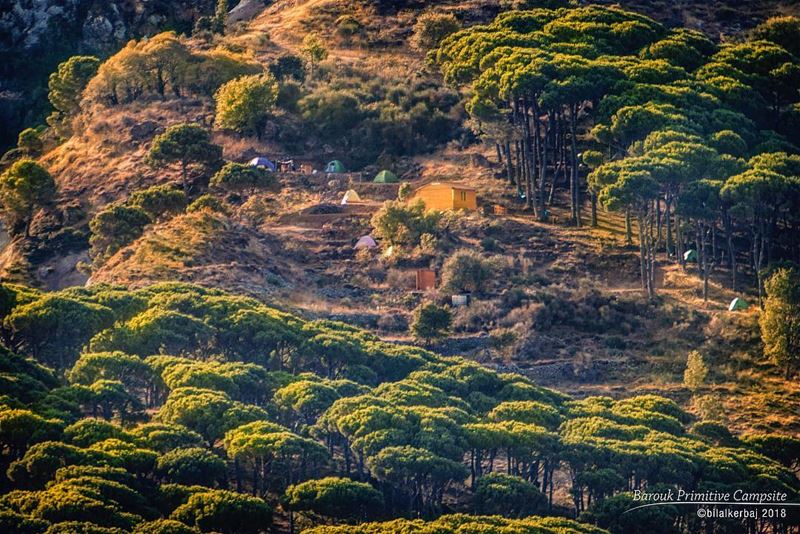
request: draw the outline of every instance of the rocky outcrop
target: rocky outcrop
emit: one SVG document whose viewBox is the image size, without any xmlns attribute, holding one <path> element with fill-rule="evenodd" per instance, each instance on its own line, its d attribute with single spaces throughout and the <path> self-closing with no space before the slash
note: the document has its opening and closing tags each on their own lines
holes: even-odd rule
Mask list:
<svg viewBox="0 0 800 534">
<path fill-rule="evenodd" d="M 251 20 L 262 11 L 263 11 L 266 3 L 262 0 L 242 0 L 239 4 L 230 11 L 227 21 L 230 25 Z"/>
<path fill-rule="evenodd" d="M 46 96 L 47 78 L 60 62 L 75 54 L 89 54 L 103 57 L 114 53 L 130 39 L 151 35 L 169 29 L 189 33 L 199 16 L 213 14 L 217 0 L 0 0 L 0 153 L 12 146 L 19 131 L 24 127 L 43 123 L 48 107 Z"/>
<path fill-rule="evenodd" d="M 1 0 L 0 5 L 0 48 L 4 54 L 10 51 L 24 52 L 39 49 L 45 50 L 52 45 L 68 45 L 82 53 L 106 53 L 118 47 L 129 39 L 153 33 L 170 26 L 188 31 L 200 15 L 213 13 L 215 0 L 183 0 L 172 2 L 160 0 Z"/>
</svg>

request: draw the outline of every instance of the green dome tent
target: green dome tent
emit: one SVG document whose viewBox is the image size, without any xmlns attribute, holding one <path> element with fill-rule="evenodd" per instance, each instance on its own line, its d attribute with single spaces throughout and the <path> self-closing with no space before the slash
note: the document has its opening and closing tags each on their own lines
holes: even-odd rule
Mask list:
<svg viewBox="0 0 800 534">
<path fill-rule="evenodd" d="M 326 165 L 325 170 L 326 173 L 343 173 L 347 172 L 346 168 L 342 162 L 338 160 L 332 160 Z"/>
<path fill-rule="evenodd" d="M 749 305 L 743 298 L 736 297 L 731 301 L 727 311 L 736 311 L 748 309 Z"/>
<path fill-rule="evenodd" d="M 697 256 L 697 251 L 693 249 L 689 249 L 684 253 L 683 257 L 684 261 L 689 262 L 696 262 L 697 260 L 698 254 Z"/>
<path fill-rule="evenodd" d="M 386 170 L 381 170 L 375 177 L 373 181 L 375 183 L 398 183 L 399 181 L 398 177 L 390 171 Z"/>
</svg>

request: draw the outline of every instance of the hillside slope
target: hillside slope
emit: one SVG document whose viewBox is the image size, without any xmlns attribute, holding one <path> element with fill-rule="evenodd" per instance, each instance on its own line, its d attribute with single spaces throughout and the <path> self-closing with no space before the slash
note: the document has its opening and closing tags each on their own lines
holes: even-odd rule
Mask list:
<svg viewBox="0 0 800 534">
<path fill-rule="evenodd" d="M 0 232 L 0 531 L 40 534 L 339 534 L 451 533 L 576 534 L 795 532 L 800 478 L 800 362 L 786 317 L 800 317 L 800 166 L 800 18 L 777 19 L 748 31 L 769 16 L 799 12 L 797 3 L 633 0 L 609 7 L 610 2 L 501 0 L 414 2 L 307 0 L 247 1 L 225 17 L 203 18 L 193 33 L 155 32 L 173 19 L 138 16 L 171 4 L 153 0 L 100 4 L 75 0 L 41 0 L 30 5 L 81 5 L 105 27 L 103 10 L 125 10 L 119 35 L 150 36 L 110 47 L 104 60 L 69 61 L 54 79 L 54 97 L 64 104 L 58 124 L 26 133 L 0 163 L 0 215 L 9 232 Z M 641 491 L 679 491 L 752 492 L 761 516 L 725 516 L 724 496 L 677 503 L 640 502 Z M 178 3 L 175 22 L 193 20 L 215 6 L 196 0 Z M 734 512 L 751 505 L 733 497 Z"/>
<path fill-rule="evenodd" d="M 212 127 L 214 111 L 210 95 L 167 99 L 151 98 L 110 108 L 88 106 L 77 119 L 76 135 L 40 158 L 59 183 L 57 206 L 34 222 L 32 240 L 17 240 L 6 246 L 0 259 L 5 276 L 56 290 L 74 284 L 120 284 L 139 288 L 155 282 L 179 280 L 232 290 L 311 317 L 330 317 L 376 329 L 388 338 L 406 340 L 412 310 L 425 295 L 412 291 L 417 268 L 440 268 L 447 256 L 461 249 L 482 250 L 507 268 L 508 280 L 497 280 L 485 301 L 456 313 L 456 335 L 436 348 L 515 369 L 578 394 L 595 393 L 628 394 L 632 387 L 667 393 L 685 402 L 690 395 L 680 386 L 685 354 L 705 342 L 707 333 L 731 328 L 723 311 L 734 294 L 721 282 L 729 275 L 724 268 L 716 272 L 709 303 L 699 300 L 700 285 L 695 268 L 683 269 L 665 261 L 659 264 L 660 306 L 652 307 L 641 298 L 636 250 L 625 248 L 623 221 L 615 214 L 601 213 L 598 230 L 573 229 L 567 226 L 567 199 L 557 196 L 551 223 L 541 223 L 523 211 L 492 150 L 462 132 L 418 153 L 407 155 L 380 154 L 376 161 L 337 181 L 288 173 L 280 175 L 281 194 L 255 194 L 246 198 L 213 192 L 231 207 L 229 214 L 185 214 L 146 227 L 143 235 L 88 272 L 88 221 L 106 206 L 124 201 L 132 193 L 150 186 L 178 182 L 180 172 L 174 166 L 155 168 L 145 161 L 152 137 L 185 120 Z M 412 5 L 398 11 L 381 12 L 376 6 L 327 0 L 295 2 L 280 0 L 245 22 L 235 23 L 227 35 L 210 44 L 196 38 L 188 43 L 193 50 L 228 47 L 249 54 L 264 66 L 287 54 L 301 54 L 302 36 L 312 29 L 327 39 L 329 57 L 320 67 L 324 77 L 342 85 L 361 79 L 386 91 L 403 84 L 429 84 L 436 99 L 449 99 L 435 73 L 425 71 L 424 55 L 407 44 L 422 6 Z M 354 241 L 371 231 L 370 219 L 384 200 L 395 197 L 396 189 L 377 189 L 362 182 L 384 166 L 392 166 L 412 187 L 434 180 L 462 180 L 477 190 L 481 209 L 504 205 L 509 215 L 474 214 L 451 222 L 437 254 L 395 258 L 355 253 Z M 298 112 L 279 112 L 274 121 L 275 135 L 254 139 L 216 131 L 213 137 L 227 160 L 243 162 L 256 155 L 307 162 L 319 169 L 331 158 L 351 156 L 358 144 L 330 144 L 298 122 Z M 687 24 L 719 37 L 753 25 L 768 14 L 791 13 L 797 6 L 762 3 L 739 7 L 685 4 L 626 3 L 669 24 Z M 735 365 L 720 369 L 714 390 L 743 393 L 729 402 L 741 409 L 737 424 L 795 427 L 795 420 L 753 418 L 748 413 L 760 413 L 758 403 L 747 405 L 757 379 L 739 392 L 739 374 L 753 373 L 760 379 L 762 370 L 742 371 Z M 488 21 L 500 8 L 493 2 L 439 4 L 436 9 L 454 13 L 466 23 Z M 344 192 L 353 187 L 369 202 L 359 209 L 313 214 L 320 205 L 338 204 Z M 793 413 L 796 393 L 776 379 L 768 394 L 783 398 L 782 413 Z M 335 32 L 337 19 L 349 14 L 362 23 L 356 35 L 345 38 Z M 759 352 L 736 338 L 751 360 L 761 361 Z M 458 104 L 447 110 L 449 118 L 463 119 L 463 112 Z M 497 343 L 507 333 L 514 342 Z M 190 201 L 201 192 L 202 186 L 190 193 Z M 287 144 L 288 132 L 299 138 Z"/>
</svg>

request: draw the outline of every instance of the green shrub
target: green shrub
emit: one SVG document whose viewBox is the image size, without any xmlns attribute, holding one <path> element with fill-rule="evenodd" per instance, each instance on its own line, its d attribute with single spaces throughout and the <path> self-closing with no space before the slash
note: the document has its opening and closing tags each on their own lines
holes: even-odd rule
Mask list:
<svg viewBox="0 0 800 534">
<path fill-rule="evenodd" d="M 273 173 L 264 168 L 243 164 L 228 162 L 210 179 L 210 186 L 231 191 L 249 191 L 252 195 L 257 189 L 270 187 L 276 184 L 276 180 Z"/>
<path fill-rule="evenodd" d="M 199 197 L 190 204 L 186 209 L 186 213 L 192 213 L 204 210 L 226 214 L 230 211 L 224 202 L 210 194 L 204 194 Z"/>
<path fill-rule="evenodd" d="M 448 308 L 439 306 L 433 303 L 423 303 L 414 311 L 410 329 L 415 338 L 428 342 L 444 337 L 449 333 L 452 322 L 452 314 Z"/>
<path fill-rule="evenodd" d="M 21 132 L 18 137 L 17 147 L 22 150 L 31 157 L 38 157 L 42 152 L 44 146 L 39 133 L 36 129 L 31 128 L 27 128 Z"/>
<path fill-rule="evenodd" d="M 459 250 L 444 262 L 442 269 L 442 283 L 445 290 L 451 293 L 468 293 L 483 294 L 487 288 L 489 281 L 498 277 L 497 268 L 491 262 L 478 253 L 470 250 Z"/>
<path fill-rule="evenodd" d="M 94 216 L 89 225 L 91 233 L 90 242 L 91 248 L 90 255 L 96 263 L 101 263 L 114 254 L 120 249 L 129 244 L 142 235 L 145 226 L 151 222 L 150 218 L 144 210 L 138 207 L 127 206 L 117 204 L 104 209 Z"/>
<path fill-rule="evenodd" d="M 421 201 L 410 205 L 397 201 L 387 201 L 373 216 L 371 220 L 375 235 L 387 243 L 394 245 L 406 245 L 411 247 L 420 245 L 420 239 L 423 234 L 437 235 L 441 213 L 434 211 L 426 212 L 424 205 Z"/>
<path fill-rule="evenodd" d="M 127 201 L 128 205 L 135 208 L 139 208 L 144 211 L 154 222 L 168 215 L 173 215 L 178 213 L 183 210 L 186 205 L 186 196 L 184 192 L 171 185 L 157 185 L 146 189 L 134 192 Z"/>
<path fill-rule="evenodd" d="M 417 20 L 413 28 L 413 36 L 411 41 L 414 46 L 421 50 L 428 50 L 437 47 L 443 39 L 460 28 L 460 24 L 453 14 L 435 13 L 423 13 Z"/>
<path fill-rule="evenodd" d="M 262 74 L 242 77 L 230 81 L 221 86 L 215 94 L 216 110 L 215 127 L 234 130 L 245 135 L 255 135 L 260 137 L 270 112 L 276 102 L 278 95 L 278 83 L 271 74 Z"/>
</svg>

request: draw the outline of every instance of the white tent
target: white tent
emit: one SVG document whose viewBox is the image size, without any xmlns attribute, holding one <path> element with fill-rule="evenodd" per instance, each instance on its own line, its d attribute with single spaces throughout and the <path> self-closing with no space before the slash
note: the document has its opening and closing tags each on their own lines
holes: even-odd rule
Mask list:
<svg viewBox="0 0 800 534">
<path fill-rule="evenodd" d="M 356 203 L 361 202 L 361 198 L 356 191 L 351 189 L 346 192 L 343 197 L 341 201 L 341 205 L 346 205 L 352 203 Z"/>
<path fill-rule="evenodd" d="M 365 235 L 360 238 L 357 242 L 354 247 L 356 249 L 372 249 L 378 247 L 376 242 L 370 235 Z"/>
</svg>

